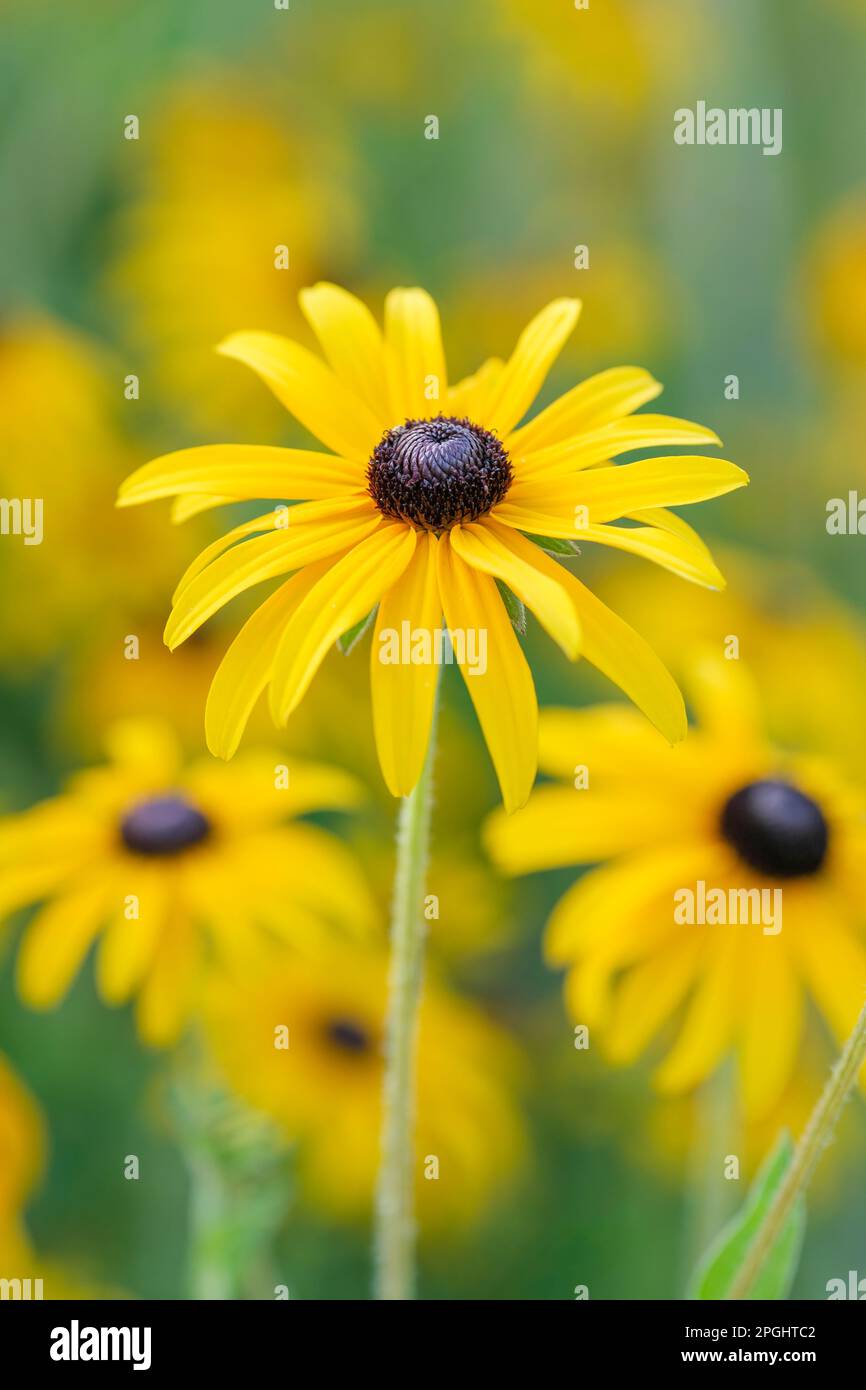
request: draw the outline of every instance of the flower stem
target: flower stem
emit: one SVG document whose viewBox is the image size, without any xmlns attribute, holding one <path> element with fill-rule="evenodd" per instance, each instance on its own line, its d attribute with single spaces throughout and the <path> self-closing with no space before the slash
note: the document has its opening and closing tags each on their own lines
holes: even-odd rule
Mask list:
<svg viewBox="0 0 866 1390">
<path fill-rule="evenodd" d="M 730 1300 L 746 1299 L 765 1261 L 783 1230 L 798 1198 L 804 1195 L 819 1157 L 832 1138 L 840 1113 L 856 1081 L 861 1067 L 866 1059 L 866 1006 L 865 1004 L 797 1145 L 790 1166 L 759 1228 L 727 1295 Z"/>
<path fill-rule="evenodd" d="M 733 1185 L 724 1179 L 722 1155 L 737 1152 L 740 1127 L 736 1103 L 736 1079 L 733 1065 L 730 1059 L 706 1080 L 695 1096 L 694 1132 L 690 1156 L 690 1179 L 687 1207 L 686 1269 L 688 1273 L 696 1266 L 717 1232 L 725 1223 L 729 1214 Z"/>
<path fill-rule="evenodd" d="M 424 767 L 414 790 L 400 804 L 392 920 L 388 1007 L 386 1021 L 381 1156 L 376 1198 L 375 1231 L 375 1297 L 380 1300 L 410 1300 L 415 1294 L 414 1146 L 415 1116 L 415 1058 L 423 968 L 425 927 L 423 897 L 429 847 L 433 765 L 435 758 L 436 715 L 435 710 Z"/>
<path fill-rule="evenodd" d="M 268 1253 L 286 1210 L 289 1161 L 284 1146 L 268 1121 L 247 1111 L 227 1096 L 210 1070 L 201 1037 L 192 1029 L 178 1048 L 173 1061 L 168 1092 L 175 1134 L 190 1180 L 187 1287 L 191 1300 L 224 1301 L 273 1295 L 274 1281 L 269 1276 Z"/>
<path fill-rule="evenodd" d="M 218 1166 L 203 1152 L 187 1155 L 191 1184 L 189 1275 L 190 1297 L 194 1300 L 231 1300 L 238 1296 L 223 1235 L 230 1203 Z"/>
</svg>

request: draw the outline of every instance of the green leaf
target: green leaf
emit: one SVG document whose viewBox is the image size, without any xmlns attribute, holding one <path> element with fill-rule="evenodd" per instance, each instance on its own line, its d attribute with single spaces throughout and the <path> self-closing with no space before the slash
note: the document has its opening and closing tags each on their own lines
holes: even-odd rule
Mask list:
<svg viewBox="0 0 866 1390">
<path fill-rule="evenodd" d="M 378 605 L 375 605 L 368 614 L 339 637 L 336 645 L 344 655 L 348 655 L 363 636 L 372 622 Z"/>
<path fill-rule="evenodd" d="M 526 533 L 526 538 L 547 552 L 556 555 L 570 556 L 581 554 L 580 549 L 576 541 L 566 539 L 541 536 Z"/>
<path fill-rule="evenodd" d="M 509 617 L 516 632 L 522 636 L 526 633 L 526 614 L 524 604 L 501 580 L 496 579 L 497 587 L 503 599 Z"/>
<path fill-rule="evenodd" d="M 743 1207 L 713 1242 L 694 1274 L 687 1296 L 692 1299 L 716 1300 L 725 1298 L 792 1160 L 794 1147 L 789 1134 L 783 1131 L 755 1178 Z M 781 1300 L 786 1298 L 797 1268 L 805 1227 L 805 1204 L 801 1197 L 793 1208 L 787 1222 L 765 1260 L 748 1295 L 749 1299 Z"/>
</svg>

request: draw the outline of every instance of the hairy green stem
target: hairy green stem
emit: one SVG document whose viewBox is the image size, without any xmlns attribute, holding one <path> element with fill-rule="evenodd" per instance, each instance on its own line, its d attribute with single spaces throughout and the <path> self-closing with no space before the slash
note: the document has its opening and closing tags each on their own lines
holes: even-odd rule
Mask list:
<svg viewBox="0 0 866 1390">
<path fill-rule="evenodd" d="M 819 1157 L 832 1138 L 843 1106 L 856 1082 L 860 1069 L 866 1059 L 866 1005 L 864 1005 L 853 1030 L 797 1145 L 792 1161 L 731 1285 L 727 1297 L 732 1300 L 746 1300 L 764 1263 L 782 1232 L 798 1198 L 804 1195 Z"/>
<path fill-rule="evenodd" d="M 190 1297 L 194 1300 L 232 1300 L 238 1296 L 225 1239 L 226 1212 L 231 1205 L 219 1167 L 204 1151 L 186 1155 L 191 1181 L 189 1264 Z"/>
<path fill-rule="evenodd" d="M 435 711 L 423 772 L 412 793 L 401 801 L 398 823 L 397 857 L 392 915 L 388 1010 L 386 1019 L 381 1156 L 376 1198 L 375 1225 L 375 1298 L 396 1301 L 413 1299 L 415 1290 L 415 1225 L 414 1206 L 415 1066 L 419 1006 L 422 984 L 425 929 L 423 901 L 429 846 L 436 719 Z"/>
</svg>

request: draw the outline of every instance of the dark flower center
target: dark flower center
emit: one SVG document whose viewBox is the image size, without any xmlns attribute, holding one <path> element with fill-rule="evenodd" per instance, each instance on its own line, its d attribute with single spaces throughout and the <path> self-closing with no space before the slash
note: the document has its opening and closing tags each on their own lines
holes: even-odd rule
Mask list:
<svg viewBox="0 0 866 1390">
<path fill-rule="evenodd" d="M 407 420 L 405 424 L 387 431 L 371 456 L 367 472 L 369 492 L 381 512 L 436 532 L 445 531 L 458 522 L 474 521 L 504 499 L 512 482 L 512 468 L 507 454 L 497 436 L 467 420 L 441 416 L 425 420 Z"/>
<path fill-rule="evenodd" d="M 824 815 L 816 802 L 793 786 L 781 780 L 767 779 L 748 784 L 732 795 L 721 813 L 721 832 L 746 863 L 764 875 L 779 878 L 792 878 L 813 874 L 821 868 L 828 850 L 829 830 Z"/>
<path fill-rule="evenodd" d="M 177 854 L 205 840 L 211 833 L 211 823 L 198 809 L 179 794 L 149 798 L 134 805 L 123 818 L 120 829 L 121 837 L 127 848 L 137 854 L 155 856 Z"/>
<path fill-rule="evenodd" d="M 363 1054 L 371 1050 L 372 1044 L 372 1038 L 365 1028 L 355 1020 L 347 1017 L 331 1019 L 325 1025 L 324 1032 L 328 1043 L 344 1052 L 357 1055 Z"/>
</svg>

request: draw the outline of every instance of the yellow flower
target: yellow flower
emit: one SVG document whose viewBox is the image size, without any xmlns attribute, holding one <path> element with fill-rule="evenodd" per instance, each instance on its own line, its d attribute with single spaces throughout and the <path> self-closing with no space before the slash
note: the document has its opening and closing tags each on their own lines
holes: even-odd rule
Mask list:
<svg viewBox="0 0 866 1390">
<path fill-rule="evenodd" d="M 603 5 L 589 5 L 580 13 L 573 4 L 564 4 L 559 0 L 507 0 L 494 11 L 500 26 L 515 31 L 521 43 L 521 56 L 548 104 L 551 99 L 551 88 L 555 85 L 557 97 L 593 103 L 616 115 L 633 117 L 646 108 L 647 93 L 653 69 L 648 52 L 648 34 L 643 31 L 637 15 L 619 0 L 610 0 Z"/>
<path fill-rule="evenodd" d="M 300 1182 L 308 1199 L 324 1211 L 345 1218 L 364 1217 L 371 1203 L 379 1164 L 383 1037 L 388 963 L 380 952 L 345 947 L 312 960 L 293 957 L 244 976 L 212 974 L 205 999 L 205 1021 L 212 1052 L 229 1085 L 247 1103 L 272 1118 L 290 1140 L 297 1141 Z M 425 1224 L 444 1227 L 471 1222 L 496 1199 L 517 1168 L 524 1150 L 523 1130 L 513 1094 L 520 1067 L 510 1040 L 476 1009 L 428 980 L 421 1007 L 417 1070 L 416 1186 L 420 1214 Z"/>
<path fill-rule="evenodd" d="M 205 759 L 183 767 L 172 732 L 163 724 L 129 721 L 114 726 L 108 738 L 109 764 L 77 774 L 66 793 L 0 822 L 0 911 L 5 915 L 31 902 L 45 903 L 25 928 L 18 961 L 18 984 L 23 999 L 34 1008 L 52 1008 L 64 995 L 90 946 L 102 935 L 95 976 L 104 1002 L 120 1005 L 137 993 L 137 1022 L 144 1041 L 160 1046 L 175 1040 L 194 1002 L 202 969 L 210 957 L 239 960 L 255 955 L 269 935 L 285 939 L 318 940 L 333 926 L 361 932 L 371 929 L 376 917 L 356 863 L 337 839 L 316 826 L 286 819 L 317 809 L 351 807 L 358 799 L 357 784 L 342 772 L 315 763 L 285 762 L 281 753 L 251 752 L 229 769 Z"/>
<path fill-rule="evenodd" d="M 662 389 L 645 370 L 614 368 L 582 383 L 520 427 L 579 312 L 577 300 L 555 300 L 526 327 L 508 361 L 490 360 L 473 376 L 449 387 L 436 307 L 422 289 L 395 289 L 386 298 L 384 336 L 364 304 L 337 286 L 322 284 L 302 292 L 301 304 L 325 352 L 327 364 L 296 343 L 268 333 L 238 332 L 220 350 L 256 370 L 290 411 L 333 452 L 235 445 L 212 446 L 172 453 L 139 469 L 121 488 L 121 506 L 175 495 L 175 518 L 232 500 L 260 497 L 307 500 L 242 524 L 203 552 L 182 578 L 164 637 L 174 649 L 232 598 L 259 583 L 283 576 L 283 582 L 244 625 L 217 672 L 207 704 L 206 727 L 210 751 L 229 758 L 238 745 L 247 717 L 266 685 L 274 718 L 282 725 L 300 703 L 329 647 L 378 606 L 371 663 L 374 729 L 384 778 L 395 796 L 411 792 L 423 766 L 433 711 L 435 649 L 444 615 L 510 811 L 526 802 L 534 777 L 537 710 L 533 682 L 496 581 L 523 600 L 570 658 L 581 653 L 622 687 L 673 742 L 686 732 L 680 692 L 647 645 L 526 534 L 546 537 L 548 546 L 581 540 L 635 552 L 698 582 L 717 587 L 723 581 L 700 539 L 666 507 L 718 496 L 744 484 L 747 476 L 732 463 L 699 456 L 661 457 L 616 467 L 608 461 L 628 450 L 666 444 L 718 443 L 711 430 L 670 417 L 630 415 Z M 637 519 L 638 526 L 611 526 L 617 518 Z"/>
<path fill-rule="evenodd" d="M 822 345 L 833 359 L 860 371 L 866 361 L 866 192 L 861 188 L 839 205 L 821 227 L 812 249 L 807 274 L 815 326 Z"/>
<path fill-rule="evenodd" d="M 118 425 L 124 403 L 114 407 L 109 381 L 122 382 L 123 372 L 94 342 L 57 321 L 43 316 L 24 315 L 5 320 L 0 338 L 0 456 L 3 460 L 0 522 L 0 588 L 16 598 L 0 606 L 0 665 L 20 674 L 22 669 L 88 637 L 95 624 L 125 635 L 130 614 L 157 583 L 168 583 L 181 561 L 175 536 L 166 544 L 165 530 L 140 513 L 133 525 L 119 524 L 111 499 L 118 480 L 139 460 Z M 148 554 L 147 568 L 129 562 L 135 554 Z"/>
<path fill-rule="evenodd" d="M 41 1116 L 37 1106 L 5 1058 L 0 1053 L 0 1231 L 6 1230 L 21 1211 L 42 1170 L 45 1150 L 45 1137 Z"/>
<path fill-rule="evenodd" d="M 329 186 L 309 171 L 334 162 L 334 150 L 323 161 L 319 146 L 290 140 L 272 100 L 248 89 L 230 73 L 218 71 L 174 86 L 160 101 L 135 164 L 136 187 L 122 212 L 116 238 L 118 251 L 110 276 L 110 289 L 128 320 L 132 340 L 147 362 L 148 385 L 201 428 L 247 425 L 272 439 L 282 427 L 279 409 L 212 353 L 212 345 L 241 321 L 277 329 L 295 312 L 296 291 L 316 273 L 318 258 L 327 251 L 328 228 L 339 225 L 347 253 L 352 221 L 348 200 L 335 192 L 345 181 L 335 177 Z"/>
<path fill-rule="evenodd" d="M 599 1033 L 607 1058 L 618 1065 L 633 1062 L 684 1004 L 672 1046 L 654 1077 L 662 1093 L 680 1093 L 698 1085 L 736 1048 L 746 1120 L 761 1116 L 776 1103 L 792 1075 L 809 995 L 840 1041 L 848 1035 L 862 1004 L 866 972 L 866 950 L 855 926 L 866 910 L 861 869 L 866 843 L 865 800 L 847 787 L 832 764 L 778 750 L 765 738 L 756 688 L 740 663 L 706 658 L 695 662 L 690 691 L 699 726 L 680 749 L 668 750 L 625 706 L 545 711 L 541 722 L 540 766 L 570 784 L 539 789 L 523 813 L 507 821 L 498 814 L 488 823 L 487 840 L 495 860 L 510 872 L 612 860 L 582 877 L 559 902 L 548 925 L 546 944 L 549 961 L 569 968 L 565 996 L 574 1020 Z"/>
<path fill-rule="evenodd" d="M 637 586 L 625 564 L 605 576 L 604 597 L 632 624 L 644 632 L 677 677 L 697 645 L 742 656 L 759 686 L 768 731 L 774 742 L 842 760 L 858 780 L 866 781 L 866 727 L 861 717 L 861 691 L 866 685 L 866 625 L 860 615 L 819 583 L 797 558 L 760 556 L 728 547 L 720 550 L 719 561 L 730 584 L 721 596 L 678 584 L 671 575 L 658 569 L 648 572 Z M 811 654 L 808 663 L 802 660 L 804 650 Z"/>
</svg>

